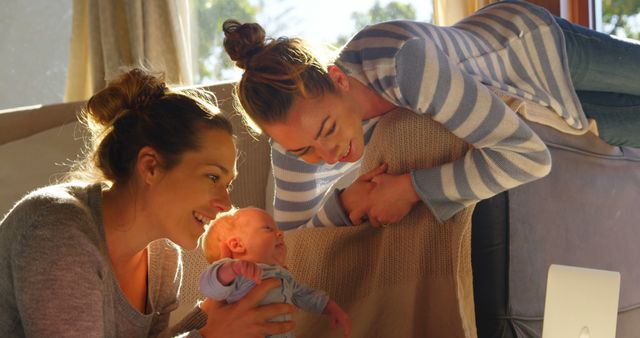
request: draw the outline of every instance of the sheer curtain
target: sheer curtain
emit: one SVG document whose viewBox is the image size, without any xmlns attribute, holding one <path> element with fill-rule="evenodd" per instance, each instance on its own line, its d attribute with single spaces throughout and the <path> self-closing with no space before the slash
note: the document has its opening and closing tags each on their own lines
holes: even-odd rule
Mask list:
<svg viewBox="0 0 640 338">
<path fill-rule="evenodd" d="M 433 0 L 434 12 L 434 24 L 442 26 L 450 26 L 463 18 L 471 14 L 477 10 L 489 4 L 498 1 L 496 0 Z"/>
<path fill-rule="evenodd" d="M 123 67 L 136 66 L 145 66 L 153 70 L 164 72 L 167 83 L 185 85 L 192 84 L 189 8 L 188 0 L 73 0 L 72 34 L 65 94 L 65 101 L 85 100 L 104 87 L 108 81 L 121 71 Z"/>
</svg>

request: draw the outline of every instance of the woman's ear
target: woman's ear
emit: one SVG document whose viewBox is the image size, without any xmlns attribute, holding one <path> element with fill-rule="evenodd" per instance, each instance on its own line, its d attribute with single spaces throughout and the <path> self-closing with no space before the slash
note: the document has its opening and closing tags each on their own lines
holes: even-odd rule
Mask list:
<svg viewBox="0 0 640 338">
<path fill-rule="evenodd" d="M 341 91 L 347 91 L 349 88 L 349 83 L 347 75 L 338 67 L 335 65 L 329 65 L 327 71 L 328 75 L 336 87 Z"/>
<path fill-rule="evenodd" d="M 143 182 L 150 184 L 156 181 L 160 175 L 161 164 L 160 160 L 160 156 L 154 148 L 147 146 L 141 148 L 138 154 L 136 164 L 136 171 L 140 176 Z"/>
</svg>

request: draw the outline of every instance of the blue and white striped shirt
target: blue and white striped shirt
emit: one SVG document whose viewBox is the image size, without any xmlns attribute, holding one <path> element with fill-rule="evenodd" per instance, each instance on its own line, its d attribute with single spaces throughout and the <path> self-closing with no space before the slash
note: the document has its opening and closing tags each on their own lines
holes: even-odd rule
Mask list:
<svg viewBox="0 0 640 338">
<path fill-rule="evenodd" d="M 413 183 L 417 193 L 439 220 L 446 220 L 465 207 L 506 190 L 545 176 L 550 170 L 551 158 L 545 145 L 500 97 L 515 97 L 548 114 L 541 121 L 559 129 L 578 134 L 588 131 L 588 124 L 570 79 L 563 34 L 552 15 L 540 7 L 520 1 L 505 1 L 488 6 L 449 28 L 411 21 L 394 21 L 368 26 L 353 37 L 343 49 L 335 64 L 348 74 L 373 89 L 390 102 L 419 114 L 427 114 L 473 147 L 462 159 L 438 167 L 419 169 L 412 172 Z M 290 155 L 278 143 L 272 142 L 272 162 L 275 178 L 274 218 L 282 230 L 303 226 L 331 226 L 351 224 L 339 203 L 338 192 L 333 186 L 346 173 L 359 167 L 359 163 L 319 164 L 308 164 Z M 376 121 L 363 121 L 367 143 Z M 326 193 L 330 194 L 322 206 L 321 202 Z"/>
</svg>

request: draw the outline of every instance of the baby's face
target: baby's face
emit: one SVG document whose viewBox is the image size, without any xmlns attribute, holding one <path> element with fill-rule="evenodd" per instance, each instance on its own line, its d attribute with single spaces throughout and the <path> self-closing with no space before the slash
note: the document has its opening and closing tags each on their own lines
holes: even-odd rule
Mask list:
<svg viewBox="0 0 640 338">
<path fill-rule="evenodd" d="M 284 242 L 283 232 L 279 230 L 272 217 L 263 210 L 251 208 L 239 210 L 236 216 L 239 229 L 239 234 L 245 244 L 247 256 L 244 258 L 254 262 L 275 265 L 285 265 L 286 255 L 286 246 Z"/>
</svg>

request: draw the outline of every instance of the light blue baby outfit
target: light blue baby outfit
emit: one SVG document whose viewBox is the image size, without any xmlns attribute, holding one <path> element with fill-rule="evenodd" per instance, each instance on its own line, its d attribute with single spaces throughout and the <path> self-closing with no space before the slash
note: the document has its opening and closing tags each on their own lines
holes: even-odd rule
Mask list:
<svg viewBox="0 0 640 338">
<path fill-rule="evenodd" d="M 258 265 L 262 270 L 262 279 L 277 278 L 282 281 L 281 287 L 270 290 L 258 305 L 263 305 L 277 303 L 287 303 L 292 304 L 308 312 L 321 314 L 329 301 L 329 297 L 325 292 L 313 289 L 303 284 L 296 281 L 289 271 L 278 265 L 259 264 Z M 218 300 L 224 300 L 228 303 L 233 303 L 243 298 L 257 283 L 242 276 L 237 276 L 230 285 L 225 286 L 220 283 L 217 278 L 217 271 L 223 264 L 233 261 L 233 259 L 225 258 L 212 263 L 200 276 L 200 290 L 203 295 L 210 298 Z M 273 321 L 286 321 L 291 320 L 291 315 L 282 315 L 273 319 Z M 287 334 L 275 335 L 269 337 L 288 338 L 296 337 L 292 332 Z"/>
</svg>

